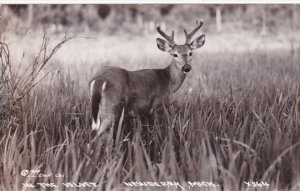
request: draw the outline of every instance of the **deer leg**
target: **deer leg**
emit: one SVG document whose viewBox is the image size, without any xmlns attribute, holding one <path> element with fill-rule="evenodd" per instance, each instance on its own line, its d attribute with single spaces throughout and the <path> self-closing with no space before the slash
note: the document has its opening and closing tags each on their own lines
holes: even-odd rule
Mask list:
<svg viewBox="0 0 300 191">
<path fill-rule="evenodd" d="M 114 127 L 113 132 L 116 133 L 116 125 L 117 127 L 119 122 L 120 123 L 119 119 L 121 115 L 122 111 L 122 104 L 119 103 L 119 100 L 117 96 L 109 96 L 105 94 L 103 94 L 102 97 L 102 101 L 100 107 L 100 114 L 101 124 L 99 130 L 99 134 L 101 134 L 107 131 Z"/>
<path fill-rule="evenodd" d="M 114 125 L 115 121 L 115 115 L 113 111 L 113 107 L 114 107 L 109 98 L 103 95 L 102 98 L 100 106 L 100 111 L 99 116 L 101 120 L 101 124 L 99 129 L 98 130 L 98 134 L 102 134 L 110 128 L 108 127 L 112 127 Z"/>
<path fill-rule="evenodd" d="M 108 118 L 107 118 L 103 120 L 99 129 L 98 134 L 102 134 L 107 130 L 108 130 L 110 126 L 112 126 L 114 122 L 110 119 Z"/>
</svg>

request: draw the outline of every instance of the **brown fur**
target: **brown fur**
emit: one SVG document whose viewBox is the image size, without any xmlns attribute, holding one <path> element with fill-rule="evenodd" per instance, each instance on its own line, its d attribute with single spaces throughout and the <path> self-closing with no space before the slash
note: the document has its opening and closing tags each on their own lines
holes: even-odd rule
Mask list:
<svg viewBox="0 0 300 191">
<path fill-rule="evenodd" d="M 158 32 L 167 38 L 168 42 L 162 39 L 157 38 L 157 45 L 160 50 L 169 52 L 169 53 L 173 58 L 170 64 L 166 68 L 160 69 L 145 69 L 134 71 L 130 71 L 116 67 L 105 66 L 91 81 L 92 108 L 93 120 L 93 129 L 99 129 L 100 134 L 106 130 L 109 126 L 114 124 L 120 117 L 121 113 L 124 107 L 126 115 L 139 116 L 151 111 L 163 102 L 169 102 L 169 96 L 180 88 L 186 76 L 186 73 L 190 71 L 191 67 L 192 50 L 201 47 L 204 43 L 205 39 L 204 35 L 199 36 L 192 42 L 187 41 L 189 44 L 179 45 L 175 44 L 171 37 L 169 37 L 158 28 Z M 192 32 L 193 34 L 201 27 L 202 23 L 198 23 L 196 29 Z"/>
</svg>

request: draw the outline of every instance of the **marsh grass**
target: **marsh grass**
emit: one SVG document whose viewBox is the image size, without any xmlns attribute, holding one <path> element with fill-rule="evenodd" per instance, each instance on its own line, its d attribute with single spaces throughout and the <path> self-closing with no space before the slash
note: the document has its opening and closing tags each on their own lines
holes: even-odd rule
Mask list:
<svg viewBox="0 0 300 191">
<path fill-rule="evenodd" d="M 141 190 L 141 188 L 126 187 L 124 182 L 139 181 L 176 181 L 187 187 L 187 181 L 210 181 L 219 185 L 214 190 L 255 190 L 243 182 L 265 181 L 270 184 L 270 188 L 260 188 L 260 190 L 299 190 L 300 178 L 300 104 L 299 76 L 300 70 L 299 59 L 295 59 L 290 51 L 252 51 L 241 53 L 216 53 L 202 54 L 195 57 L 192 73 L 188 77 L 179 91 L 172 96 L 172 103 L 165 108 L 162 115 L 154 117 L 153 125 L 148 126 L 137 121 L 132 127 L 131 138 L 127 139 L 119 130 L 117 141 L 113 143 L 112 137 L 105 138 L 96 136 L 91 130 L 91 119 L 89 93 L 86 80 L 90 74 L 91 69 L 83 67 L 75 67 L 51 73 L 14 104 L 10 102 L 11 94 L 3 82 L 1 89 L 1 101 L 0 176 L 0 188 L 7 191 L 26 190 L 86 190 L 82 188 L 66 188 L 60 184 L 68 182 L 95 182 L 98 186 L 95 190 Z M 26 169 L 31 170 L 38 169 L 44 174 L 52 174 L 48 177 L 22 177 L 21 172 Z M 40 186 L 26 189 L 22 183 L 36 184 L 41 182 L 58 184 L 59 188 L 44 188 Z M 157 65 L 158 59 L 150 58 L 145 62 L 149 65 Z M 136 62 L 128 60 L 127 67 L 137 67 Z M 155 190 L 150 187 L 143 187 L 142 190 Z M 144 140 L 145 127 L 148 140 Z M 199 186 L 189 190 L 200 190 Z M 201 190 L 212 190 L 202 186 Z M 63 177 L 54 177 L 60 173 Z M 161 189 L 156 190 L 173 190 L 167 188 Z M 115 64 L 108 61 L 104 64 Z M 58 58 L 54 61 L 59 62 Z"/>
</svg>

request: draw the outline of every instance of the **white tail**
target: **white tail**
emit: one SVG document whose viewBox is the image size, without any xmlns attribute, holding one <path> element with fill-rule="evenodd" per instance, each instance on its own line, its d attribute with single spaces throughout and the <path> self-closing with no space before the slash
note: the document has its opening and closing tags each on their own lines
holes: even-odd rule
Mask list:
<svg viewBox="0 0 300 191">
<path fill-rule="evenodd" d="M 184 45 L 177 45 L 174 41 L 174 30 L 171 36 L 166 35 L 158 26 L 157 29 L 158 33 L 162 35 L 166 40 L 157 38 L 157 45 L 160 50 L 168 52 L 172 57 L 172 61 L 166 68 L 160 69 L 145 69 L 134 71 L 130 71 L 116 67 L 105 66 L 99 74 L 91 80 L 90 88 L 92 99 L 92 110 L 93 122 L 92 129 L 97 129 L 101 135 L 110 126 L 117 122 L 120 117 L 123 108 L 125 108 L 125 113 L 138 116 L 149 111 L 169 98 L 170 94 L 174 92 L 180 87 L 191 68 L 192 51 L 204 45 L 205 39 L 205 35 L 200 36 L 191 41 L 194 34 L 199 30 L 203 23 L 202 21 L 197 21 L 195 29 L 189 34 L 185 29 L 186 41 Z"/>
</svg>

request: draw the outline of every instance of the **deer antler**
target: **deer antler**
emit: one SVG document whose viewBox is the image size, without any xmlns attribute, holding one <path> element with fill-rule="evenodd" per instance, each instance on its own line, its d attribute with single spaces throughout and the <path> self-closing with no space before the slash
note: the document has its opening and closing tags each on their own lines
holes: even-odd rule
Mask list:
<svg viewBox="0 0 300 191">
<path fill-rule="evenodd" d="M 200 29 L 203 24 L 203 21 L 200 21 L 196 20 L 196 25 L 197 25 L 194 30 L 190 33 L 188 34 L 185 28 L 184 31 L 186 38 L 186 44 L 189 44 L 192 39 L 193 35 Z"/>
<path fill-rule="evenodd" d="M 169 36 L 161 30 L 160 26 L 157 26 L 156 28 L 159 34 L 161 34 L 169 43 L 172 47 L 176 44 L 174 40 L 174 31 L 172 31 L 172 35 L 170 36 Z"/>
</svg>

